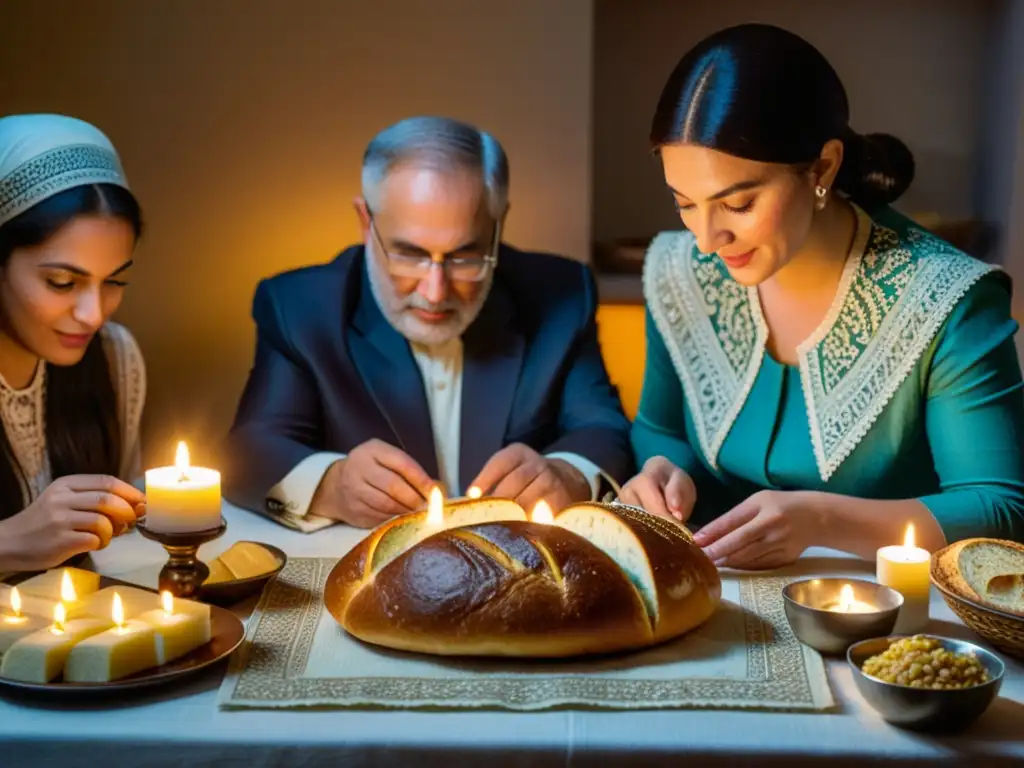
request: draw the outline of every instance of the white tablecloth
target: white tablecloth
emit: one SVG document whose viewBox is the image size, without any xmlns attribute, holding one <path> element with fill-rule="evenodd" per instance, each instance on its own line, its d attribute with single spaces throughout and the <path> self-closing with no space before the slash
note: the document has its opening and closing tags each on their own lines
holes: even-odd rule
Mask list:
<svg viewBox="0 0 1024 768">
<path fill-rule="evenodd" d="M 222 665 L 181 685 L 131 695 L 102 705 L 0 698 L 0 766 L 182 766 L 378 766 L 383 765 L 506 766 L 634 766 L 661 763 L 677 765 L 800 765 L 812 762 L 856 765 L 885 760 L 921 765 L 955 762 L 986 765 L 1024 764 L 1024 666 L 1005 657 L 1009 670 L 998 701 L 965 735 L 947 737 L 915 734 L 887 726 L 859 697 L 844 661 L 829 661 L 829 670 L 841 714 L 772 714 L 732 711 L 553 712 L 539 713 L 485 712 L 218 711 L 214 700 L 224 672 Z M 201 551 L 206 560 L 241 538 L 274 543 L 291 555 L 340 556 L 364 533 L 339 526 L 308 535 L 292 532 L 261 517 L 226 506 L 227 534 Z M 153 586 L 165 556 L 163 548 L 133 532 L 94 557 L 96 569 L 105 574 Z M 811 550 L 790 573 L 865 576 L 873 568 L 835 552 Z M 931 632 L 980 641 L 955 618 L 938 595 L 933 595 Z"/>
</svg>

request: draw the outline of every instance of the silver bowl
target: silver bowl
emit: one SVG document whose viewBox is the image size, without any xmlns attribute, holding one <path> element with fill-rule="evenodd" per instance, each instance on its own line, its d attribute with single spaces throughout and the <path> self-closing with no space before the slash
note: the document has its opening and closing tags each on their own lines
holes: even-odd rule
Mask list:
<svg viewBox="0 0 1024 768">
<path fill-rule="evenodd" d="M 949 650 L 960 654 L 973 653 L 989 675 L 989 681 L 978 685 L 960 689 L 926 689 L 886 682 L 863 673 L 861 667 L 868 658 L 886 650 L 891 643 L 906 636 L 879 637 L 860 642 L 848 648 L 847 655 L 857 689 L 863 697 L 887 722 L 908 729 L 953 731 L 965 728 L 980 716 L 997 697 L 1005 672 L 1005 665 L 999 657 L 981 647 L 966 641 L 928 635 Z"/>
<path fill-rule="evenodd" d="M 867 639 L 887 635 L 892 632 L 904 600 L 899 592 L 874 582 L 856 579 L 833 578 L 829 579 L 811 579 L 790 583 L 783 590 L 785 612 L 790 625 L 799 640 L 824 654 L 842 654 L 854 643 Z M 838 602 L 841 589 L 846 583 L 852 586 L 855 600 L 872 606 L 876 610 L 860 613 L 841 613 L 826 607 Z"/>
</svg>

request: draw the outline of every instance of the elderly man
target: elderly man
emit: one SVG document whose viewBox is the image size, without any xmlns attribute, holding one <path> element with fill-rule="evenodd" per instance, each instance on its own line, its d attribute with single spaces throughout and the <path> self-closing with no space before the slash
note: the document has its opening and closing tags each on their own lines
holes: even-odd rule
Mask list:
<svg viewBox="0 0 1024 768">
<path fill-rule="evenodd" d="M 556 256 L 518 251 L 500 241 L 508 206 L 508 164 L 501 146 L 491 135 L 451 119 L 420 117 L 394 124 L 373 139 L 363 156 L 362 195 L 354 201 L 365 242 L 347 249 L 328 264 L 298 269 L 261 282 L 252 307 L 257 329 L 255 361 L 227 442 L 225 494 L 235 504 L 266 513 L 292 528 L 311 532 L 339 520 L 363 528 L 423 506 L 432 486 L 440 484 L 453 497 L 475 486 L 485 494 L 515 498 L 529 510 L 541 498 L 555 508 L 615 491 L 633 470 L 627 421 L 600 355 L 595 324 L 596 298 L 592 272 L 582 264 Z"/>
</svg>

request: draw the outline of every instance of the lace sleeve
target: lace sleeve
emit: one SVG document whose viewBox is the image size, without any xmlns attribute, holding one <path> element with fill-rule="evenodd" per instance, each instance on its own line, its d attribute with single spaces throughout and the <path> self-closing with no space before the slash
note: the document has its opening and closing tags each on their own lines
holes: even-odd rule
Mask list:
<svg viewBox="0 0 1024 768">
<path fill-rule="evenodd" d="M 112 378 L 118 401 L 119 418 L 121 426 L 121 449 L 120 478 L 128 482 L 134 482 L 142 476 L 140 435 L 141 419 L 146 397 L 146 372 L 144 359 L 136 341 L 126 327 L 110 322 L 104 328 L 104 340 Z"/>
</svg>

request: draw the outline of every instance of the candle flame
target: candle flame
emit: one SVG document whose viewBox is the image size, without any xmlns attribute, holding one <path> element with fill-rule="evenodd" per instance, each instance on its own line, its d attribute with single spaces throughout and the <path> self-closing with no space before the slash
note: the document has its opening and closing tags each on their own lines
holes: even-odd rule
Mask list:
<svg viewBox="0 0 1024 768">
<path fill-rule="evenodd" d="M 66 620 L 66 610 L 63 603 L 57 603 L 54 608 L 54 623 L 53 630 L 58 633 L 64 632 Z"/>
<path fill-rule="evenodd" d="M 471 499 L 479 499 L 482 495 L 482 491 L 479 487 L 473 486 L 467 490 L 467 496 Z"/>
<path fill-rule="evenodd" d="M 552 524 L 554 520 L 552 511 L 550 507 L 544 500 L 540 500 L 534 507 L 531 518 L 533 522 L 545 524 Z"/>
<path fill-rule="evenodd" d="M 184 441 L 179 441 L 177 447 L 175 457 L 175 466 L 181 474 L 181 479 L 187 479 L 190 466 L 190 457 L 188 447 Z"/>
<path fill-rule="evenodd" d="M 435 486 L 430 492 L 428 505 L 427 524 L 433 527 L 441 527 L 444 522 L 444 501 L 442 493 L 439 487 Z"/>
<path fill-rule="evenodd" d="M 22 603 L 19 591 L 15 586 L 11 592 L 10 603 L 14 616 L 20 616 Z"/>
<path fill-rule="evenodd" d="M 915 548 L 914 526 L 911 522 L 907 527 L 903 543 L 904 547 L 909 548 Z"/>
<path fill-rule="evenodd" d="M 124 610 L 122 600 L 119 593 L 115 592 L 113 596 L 112 611 L 112 619 L 117 628 L 121 628 L 124 623 Z"/>
<path fill-rule="evenodd" d="M 170 592 L 165 590 L 166 591 L 161 592 L 162 606 L 164 611 L 167 616 L 173 615 L 173 596 Z"/>
<path fill-rule="evenodd" d="M 69 572 L 65 569 L 63 573 L 61 585 L 61 602 L 75 602 L 77 598 L 76 592 L 72 581 Z"/>
<path fill-rule="evenodd" d="M 851 611 L 854 600 L 854 594 L 852 585 L 848 584 L 844 584 L 840 591 L 838 611 L 846 613 Z"/>
</svg>

